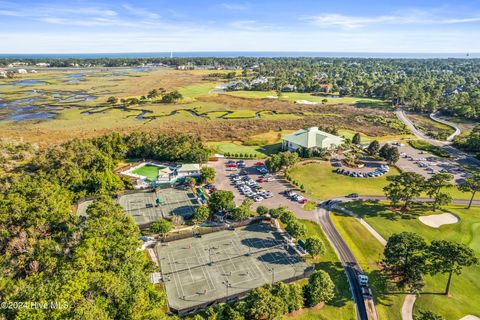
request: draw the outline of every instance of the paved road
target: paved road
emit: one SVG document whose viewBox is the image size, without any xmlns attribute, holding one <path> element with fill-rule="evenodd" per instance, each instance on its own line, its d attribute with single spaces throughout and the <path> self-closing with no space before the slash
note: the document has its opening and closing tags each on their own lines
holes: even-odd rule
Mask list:
<svg viewBox="0 0 480 320">
<path fill-rule="evenodd" d="M 358 199 L 359 200 L 388 200 L 387 197 L 383 196 L 370 196 L 366 195 L 366 196 L 361 195 Z M 469 200 L 457 199 L 455 199 L 451 202 L 454 204 L 467 205 L 469 204 Z M 416 198 L 415 201 L 420 202 L 430 202 L 434 201 L 430 198 L 426 198 L 420 197 L 421 198 Z M 471 205 L 480 205 L 480 200 L 473 200 Z"/>
<path fill-rule="evenodd" d="M 449 136 L 446 140 L 449 141 L 453 141 L 453 139 L 457 136 L 461 134 L 461 130 L 455 123 L 444 120 L 436 117 L 436 113 L 431 113 L 430 116 L 431 119 L 442 124 L 449 126 L 455 129 L 455 132 Z"/>
<path fill-rule="evenodd" d="M 457 158 L 459 163 L 474 166 L 480 165 L 480 160 L 476 159 L 475 157 L 457 149 L 450 145 L 451 141 L 440 141 L 429 137 L 417 129 L 415 125 L 408 118 L 403 110 L 397 110 L 395 112 L 397 116 L 411 131 L 418 139 L 426 140 L 433 145 L 440 147 L 445 151 L 455 158 Z"/>
<path fill-rule="evenodd" d="M 334 226 L 330 219 L 329 212 L 322 208 L 319 208 L 315 211 L 305 211 L 302 205 L 297 202 L 292 201 L 283 195 L 283 191 L 293 188 L 288 181 L 277 175 L 274 181 L 267 183 L 263 183 L 262 187 L 271 192 L 275 196 L 258 203 L 254 203 L 253 208 L 264 205 L 270 208 L 275 208 L 279 206 L 284 206 L 290 209 L 298 218 L 310 220 L 320 224 L 338 255 L 341 262 L 344 267 L 357 308 L 357 315 L 359 320 L 376 319 L 376 311 L 372 300 L 364 301 L 357 279 L 357 272 L 361 272 L 361 268 L 358 264 L 354 256 Z M 232 185 L 228 176 L 231 172 L 226 169 L 225 164 L 226 160 L 215 161 L 208 164 L 216 169 L 217 174 L 216 179 L 216 187 L 219 189 L 233 191 L 237 205 L 240 204 L 245 197 L 239 193 L 236 187 Z M 258 178 L 258 174 L 253 167 L 255 161 L 251 160 L 246 160 L 248 175 L 254 179 Z"/>
<path fill-rule="evenodd" d="M 362 271 L 353 254 L 333 224 L 330 218 L 329 211 L 319 207 L 316 212 L 316 219 L 322 228 L 337 254 L 345 270 L 356 305 L 357 309 L 357 318 L 361 320 L 376 319 L 376 312 L 374 309 L 374 317 L 369 317 L 364 299 L 357 278 L 357 274 Z"/>
</svg>

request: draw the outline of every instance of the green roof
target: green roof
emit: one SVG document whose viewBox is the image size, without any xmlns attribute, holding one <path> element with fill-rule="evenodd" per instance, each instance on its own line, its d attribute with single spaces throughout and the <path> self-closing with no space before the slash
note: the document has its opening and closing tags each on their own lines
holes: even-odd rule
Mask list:
<svg viewBox="0 0 480 320">
<path fill-rule="evenodd" d="M 299 130 L 291 134 L 285 136 L 281 139 L 302 147 L 307 148 L 315 148 L 313 147 L 322 148 L 328 148 L 332 145 L 337 146 L 343 144 L 343 138 L 321 131 L 316 127 L 311 128 Z"/>
</svg>

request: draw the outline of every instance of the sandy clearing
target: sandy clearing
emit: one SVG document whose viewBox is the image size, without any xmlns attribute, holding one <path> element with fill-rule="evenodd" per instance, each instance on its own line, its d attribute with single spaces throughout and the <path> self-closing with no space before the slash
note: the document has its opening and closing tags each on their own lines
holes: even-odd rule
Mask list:
<svg viewBox="0 0 480 320">
<path fill-rule="evenodd" d="M 438 228 L 443 225 L 448 224 L 453 224 L 458 222 L 460 220 L 456 216 L 450 213 L 447 212 L 442 214 L 437 214 L 425 216 L 420 217 L 419 220 L 426 225 L 431 227 L 434 228 Z"/>
<path fill-rule="evenodd" d="M 321 102 L 314 102 L 306 100 L 296 100 L 295 103 L 300 104 L 314 105 L 321 104 Z"/>
<path fill-rule="evenodd" d="M 463 317 L 459 320 L 480 320 L 480 318 L 476 316 L 472 315 L 468 315 Z"/>
</svg>

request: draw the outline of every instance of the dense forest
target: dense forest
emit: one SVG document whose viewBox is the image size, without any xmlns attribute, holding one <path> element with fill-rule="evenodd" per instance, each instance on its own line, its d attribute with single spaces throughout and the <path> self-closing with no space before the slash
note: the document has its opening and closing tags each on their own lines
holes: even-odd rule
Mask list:
<svg viewBox="0 0 480 320">
<path fill-rule="evenodd" d="M 69 67 L 73 66 L 84 67 L 98 66 L 105 67 L 119 67 L 138 66 L 148 64 L 162 64 L 173 67 L 184 66 L 214 69 L 244 69 L 242 75 L 249 90 L 288 90 L 317 93 L 333 92 L 342 95 L 348 95 L 386 99 L 397 105 L 404 105 L 416 111 L 427 112 L 440 111 L 444 114 L 469 119 L 480 119 L 480 59 L 388 59 L 332 58 L 256 58 L 250 57 L 228 58 L 215 58 L 182 58 L 90 59 L 0 59 L 0 66 L 7 66 L 14 62 L 24 62 L 34 65 L 40 62 L 47 63 L 54 67 Z M 268 81 L 254 81 L 260 77 L 264 78 Z"/>
<path fill-rule="evenodd" d="M 14 159 L 5 157 L 0 177 L 0 297 L 2 301 L 24 301 L 47 303 L 48 307 L 7 306 L 0 308 L 0 319 L 164 319 L 166 307 L 164 294 L 149 283 L 148 274 L 154 270 L 154 266 L 138 248 L 140 232 L 132 217 L 125 214 L 120 206 L 112 202 L 110 195 L 123 188 L 125 184 L 113 171 L 119 161 L 129 157 L 143 157 L 166 161 L 205 162 L 210 152 L 197 137 L 186 135 L 153 135 L 142 132 L 124 136 L 115 134 L 88 140 L 75 140 L 40 151 L 22 144 L 3 143 L 6 151 L 16 148 L 29 155 L 18 158 L 17 165 L 13 165 Z M 81 218 L 72 212 L 72 205 L 75 200 L 88 195 L 95 195 L 99 197 L 88 210 L 88 218 Z M 52 308 L 50 302 L 59 303 Z"/>
</svg>

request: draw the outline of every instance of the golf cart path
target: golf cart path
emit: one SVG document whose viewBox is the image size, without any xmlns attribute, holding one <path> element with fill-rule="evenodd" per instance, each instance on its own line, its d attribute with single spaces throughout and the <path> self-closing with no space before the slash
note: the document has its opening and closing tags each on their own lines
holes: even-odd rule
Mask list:
<svg viewBox="0 0 480 320">
<path fill-rule="evenodd" d="M 436 113 L 431 113 L 429 116 L 432 120 L 437 122 L 451 127 L 455 129 L 455 132 L 449 136 L 446 140 L 449 141 L 453 141 L 453 139 L 457 136 L 461 134 L 461 130 L 455 123 L 444 120 L 436 117 Z"/>
<path fill-rule="evenodd" d="M 402 320 L 413 320 L 413 309 L 415 301 L 417 296 L 413 294 L 408 294 L 405 298 L 403 305 L 401 310 Z"/>
<path fill-rule="evenodd" d="M 387 240 L 386 240 L 372 227 L 363 219 L 351 211 L 341 207 L 334 205 L 333 208 L 348 214 L 352 216 L 364 226 L 371 234 L 373 236 L 384 246 L 387 244 Z M 408 294 L 405 298 L 401 311 L 402 316 L 402 320 L 413 320 L 413 307 L 416 300 L 416 295 Z"/>
<path fill-rule="evenodd" d="M 342 207 L 340 207 L 336 205 L 335 205 L 331 207 L 345 213 L 349 214 L 362 224 L 384 247 L 387 243 L 387 240 L 386 240 L 372 227 L 362 218 L 357 215 L 351 211 Z"/>
<path fill-rule="evenodd" d="M 471 165 L 480 166 L 480 160 L 475 158 L 475 156 L 470 155 L 456 148 L 451 145 L 451 140 L 445 141 L 441 141 L 431 138 L 427 136 L 416 128 L 412 121 L 408 118 L 404 110 L 400 109 L 395 111 L 396 116 L 397 115 L 398 119 L 402 121 L 410 130 L 414 134 L 417 139 L 424 140 L 428 142 L 433 145 L 437 146 L 441 148 L 452 156 L 460 158 L 467 162 L 467 164 Z M 450 125 L 456 129 L 455 133 L 448 138 L 453 138 L 460 133 L 461 133 L 460 129 L 455 126 L 450 121 L 448 125 Z M 441 121 L 440 123 L 446 124 L 446 121 L 437 118 L 433 115 L 434 118 Z"/>
</svg>

